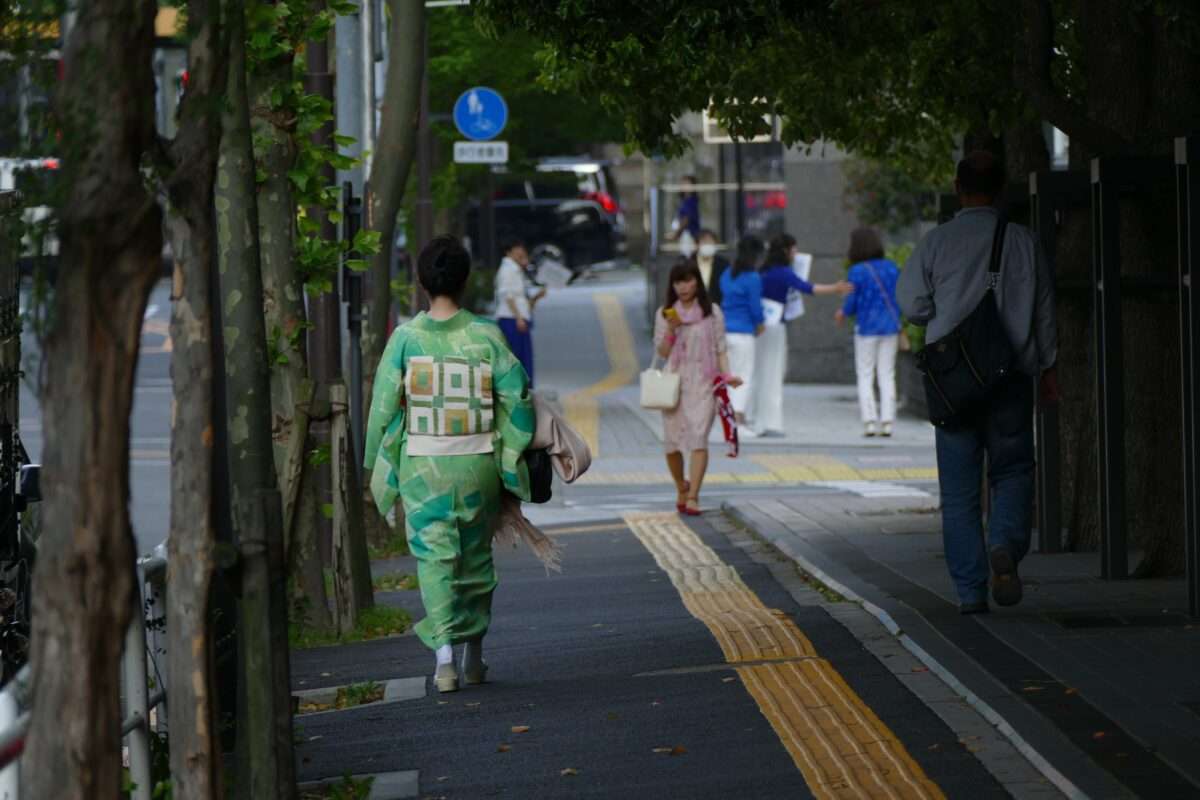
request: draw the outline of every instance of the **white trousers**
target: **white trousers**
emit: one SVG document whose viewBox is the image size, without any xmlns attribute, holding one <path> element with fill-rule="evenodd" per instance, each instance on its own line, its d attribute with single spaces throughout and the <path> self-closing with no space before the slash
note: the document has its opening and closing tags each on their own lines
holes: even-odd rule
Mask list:
<svg viewBox="0 0 1200 800">
<path fill-rule="evenodd" d="M 895 366 L 898 348 L 899 336 L 895 334 L 887 336 L 872 336 L 854 335 L 858 395 L 862 422 L 893 422 L 895 418 L 896 404 Z M 877 408 L 875 393 L 876 377 L 878 381 L 881 409 Z"/>
<path fill-rule="evenodd" d="M 755 385 L 756 348 L 757 338 L 752 334 L 728 333 L 726 337 L 730 371 L 733 375 L 741 378 L 743 382 L 741 386 L 729 390 L 731 404 L 736 414 L 744 414 L 749 406 L 751 397 L 756 390 Z"/>
<path fill-rule="evenodd" d="M 783 413 L 784 383 L 788 357 L 787 328 L 783 323 L 766 326 L 763 335 L 757 338 L 754 376 L 755 383 L 746 420 L 758 431 L 783 431 Z"/>
</svg>

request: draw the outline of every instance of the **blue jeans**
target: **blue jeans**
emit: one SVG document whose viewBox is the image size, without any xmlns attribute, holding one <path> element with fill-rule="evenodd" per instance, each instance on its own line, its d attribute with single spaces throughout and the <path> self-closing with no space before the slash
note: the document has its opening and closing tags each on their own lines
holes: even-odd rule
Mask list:
<svg viewBox="0 0 1200 800">
<path fill-rule="evenodd" d="M 1027 552 L 1030 544 L 1034 477 L 1033 409 L 1033 379 L 1018 374 L 1002 386 L 987 408 L 951 429 L 936 429 L 936 449 L 941 497 L 945 559 L 962 604 L 986 602 L 989 575 L 988 550 L 1004 546 L 1018 563 Z M 982 468 L 986 452 L 991 499 L 986 549 L 981 506 Z"/>
</svg>

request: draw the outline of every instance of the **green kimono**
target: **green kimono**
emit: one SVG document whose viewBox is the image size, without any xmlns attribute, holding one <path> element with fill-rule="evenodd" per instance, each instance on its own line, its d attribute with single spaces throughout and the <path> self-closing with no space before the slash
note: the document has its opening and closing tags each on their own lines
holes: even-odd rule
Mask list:
<svg viewBox="0 0 1200 800">
<path fill-rule="evenodd" d="M 498 326 L 463 309 L 447 321 L 437 321 L 423 313 L 393 332 L 377 371 L 366 437 L 365 466 L 372 471 L 370 488 L 381 513 L 386 514 L 398 499 L 403 502 L 409 548 L 418 561 L 418 575 L 426 617 L 415 626 L 418 636 L 431 649 L 480 637 L 487 632 L 496 579 L 491 550 L 493 523 L 500 507 L 500 491 L 507 490 L 523 500 L 529 500 L 529 476 L 522 456 L 535 431 L 535 418 L 525 371 L 510 350 Z"/>
</svg>

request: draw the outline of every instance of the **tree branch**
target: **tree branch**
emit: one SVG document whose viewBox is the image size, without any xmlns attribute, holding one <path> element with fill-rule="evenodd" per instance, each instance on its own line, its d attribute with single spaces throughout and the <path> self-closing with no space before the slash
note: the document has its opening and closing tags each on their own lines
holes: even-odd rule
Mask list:
<svg viewBox="0 0 1200 800">
<path fill-rule="evenodd" d="M 1072 140 L 1097 153 L 1117 153 L 1126 150 L 1132 144 L 1127 138 L 1090 117 L 1083 106 L 1061 95 L 1054 86 L 1051 70 L 1054 44 L 1054 20 L 1050 0 L 1023 0 L 1024 48 L 1015 47 L 1015 75 L 1017 84 L 1025 90 L 1036 110 L 1056 127 L 1065 132 Z"/>
</svg>

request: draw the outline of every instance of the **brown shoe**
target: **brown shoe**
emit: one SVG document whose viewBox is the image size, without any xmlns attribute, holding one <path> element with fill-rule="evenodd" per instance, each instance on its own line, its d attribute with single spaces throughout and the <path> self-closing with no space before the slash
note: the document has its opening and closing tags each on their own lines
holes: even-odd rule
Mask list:
<svg viewBox="0 0 1200 800">
<path fill-rule="evenodd" d="M 1001 545 L 991 550 L 989 556 L 990 565 L 993 573 L 992 584 L 992 596 L 996 604 L 1002 606 L 1012 606 L 1017 604 L 1021 601 L 1023 594 L 1022 583 L 1017 571 L 1017 565 L 1009 551 Z"/>
</svg>

